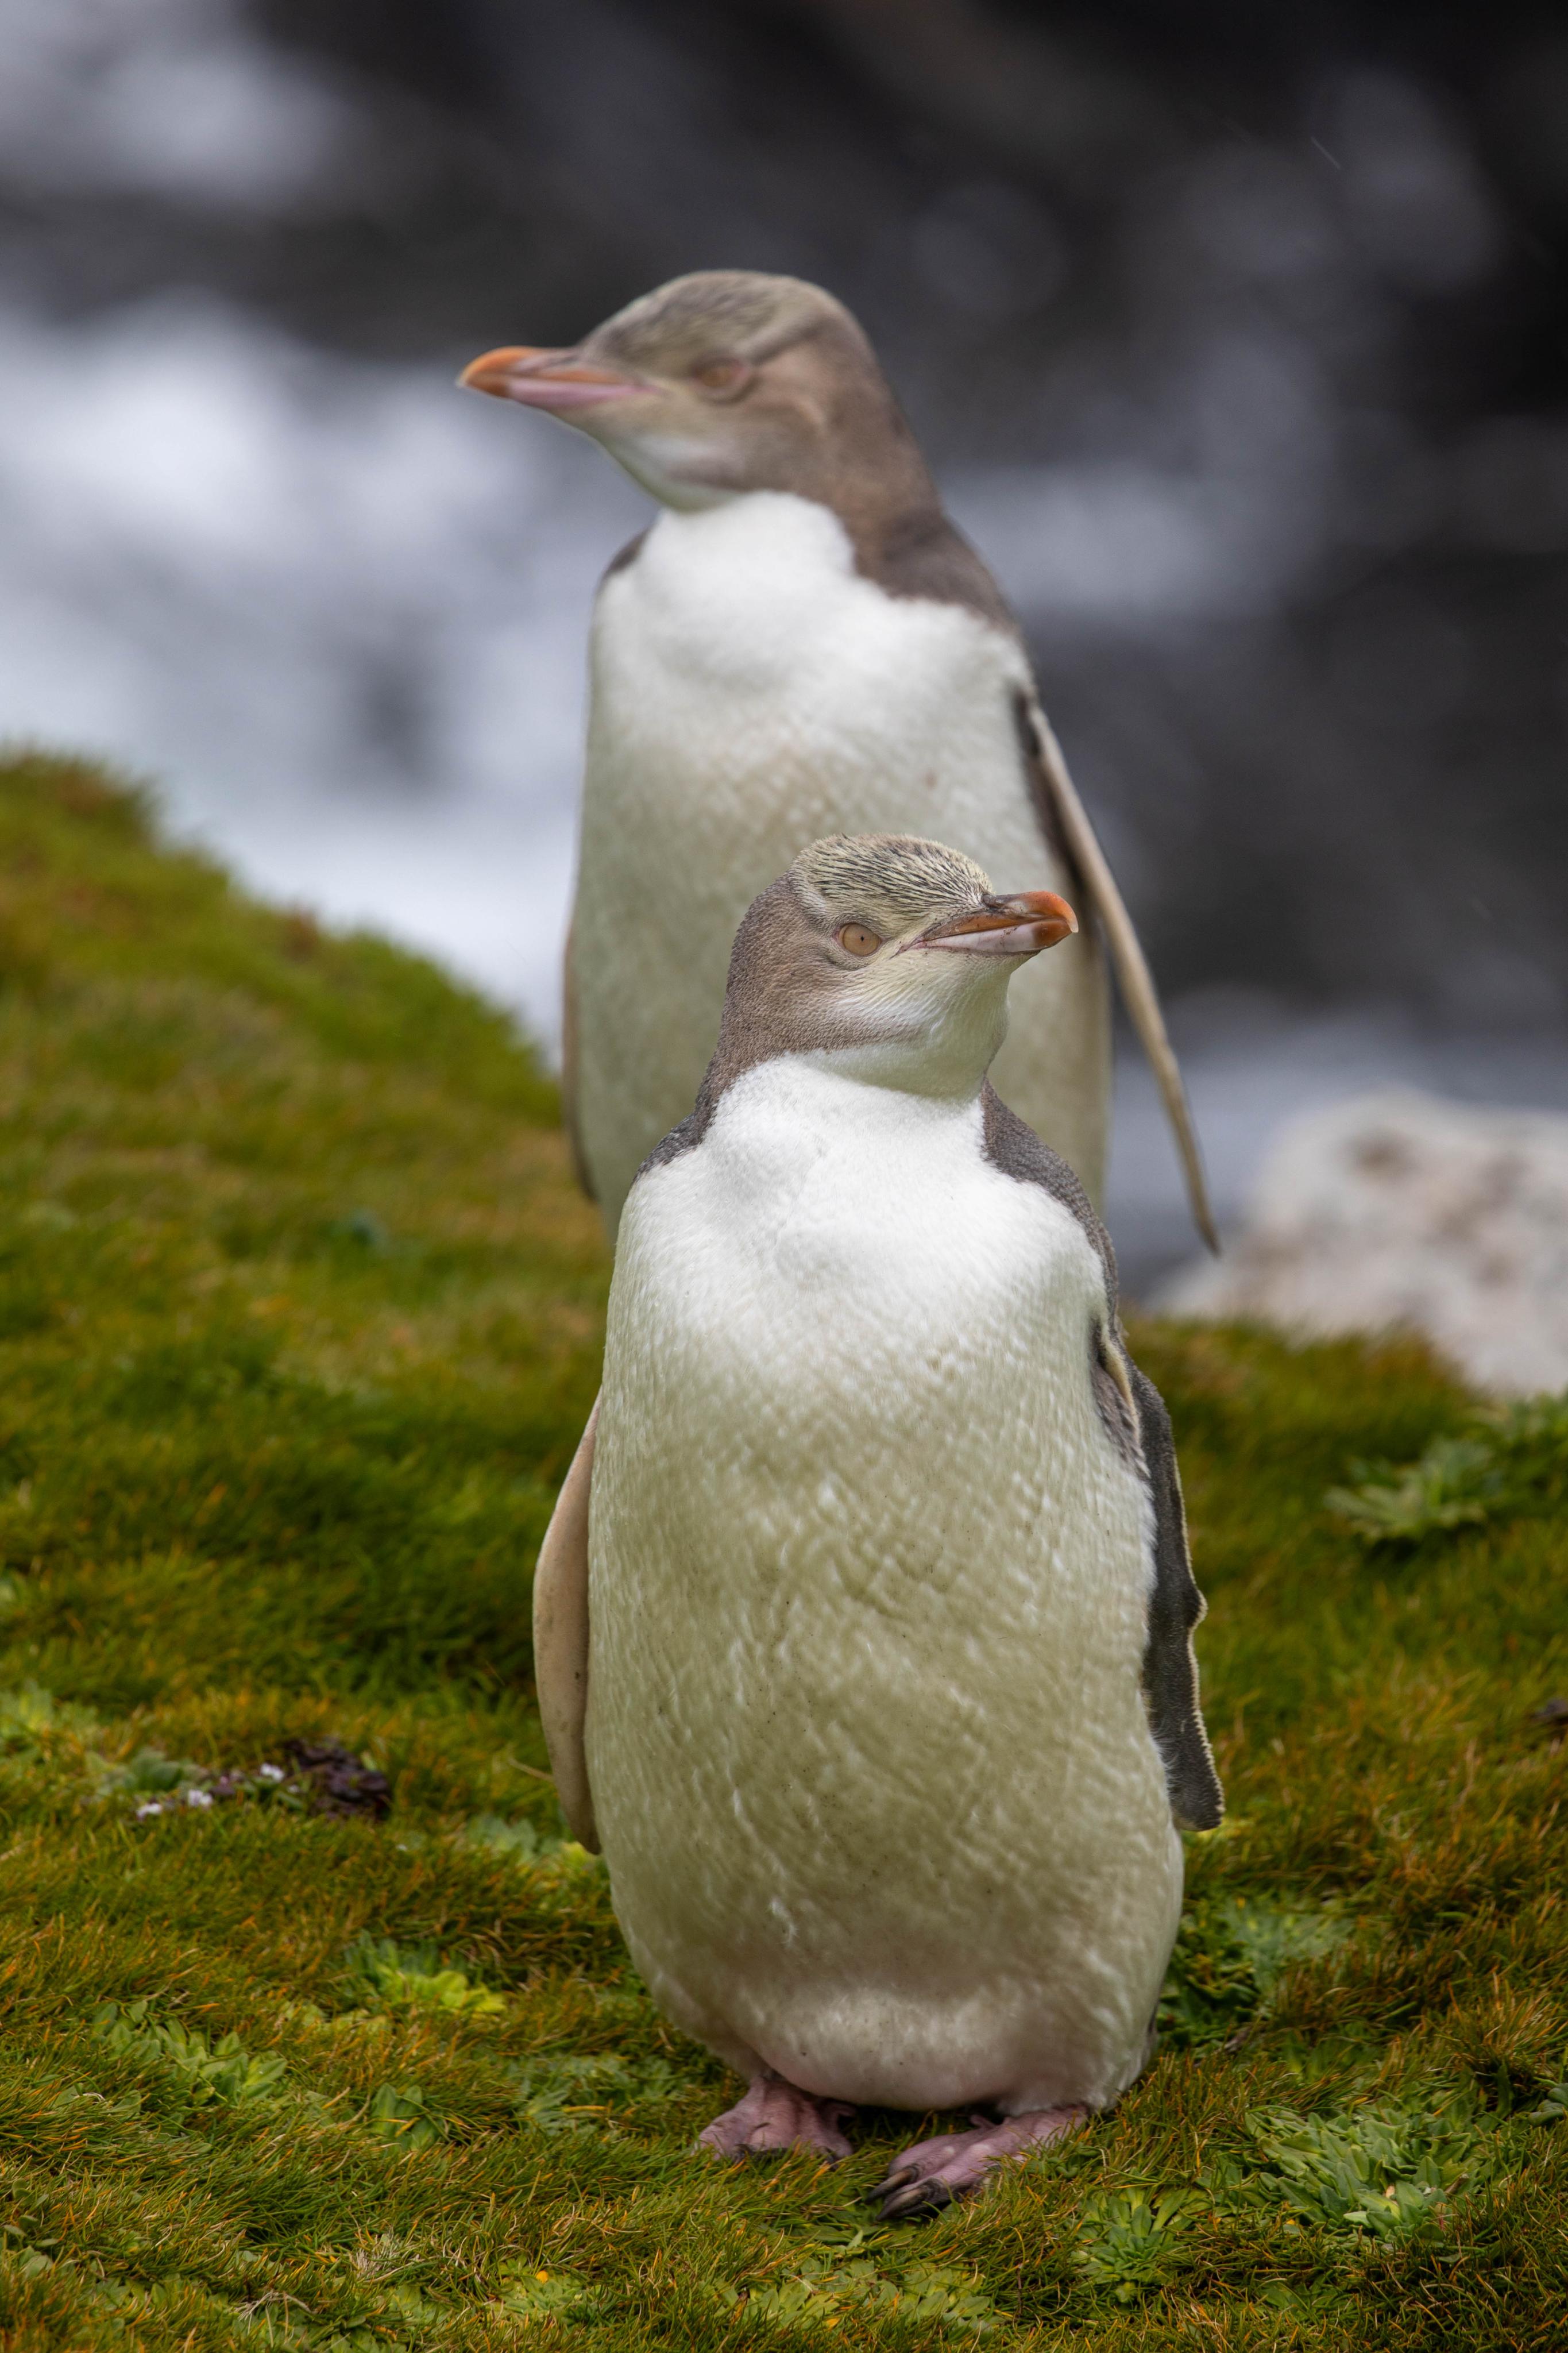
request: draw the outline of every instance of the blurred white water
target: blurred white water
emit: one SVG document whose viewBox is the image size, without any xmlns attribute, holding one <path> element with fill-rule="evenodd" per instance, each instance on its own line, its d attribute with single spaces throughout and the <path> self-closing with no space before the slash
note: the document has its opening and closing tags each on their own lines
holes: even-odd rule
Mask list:
<svg viewBox="0 0 1568 2353">
<path fill-rule="evenodd" d="M 597 572 L 643 517 L 637 494 L 584 445 L 533 431 L 429 369 L 375 367 L 308 351 L 253 320 L 212 303 L 169 301 L 71 326 L 0 313 L 0 369 L 6 420 L 0 457 L 0 733 L 90 749 L 155 776 L 174 828 L 207 841 L 259 889 L 310 902 L 337 921 L 374 923 L 437 955 L 521 1008 L 534 1028 L 552 1035 L 577 779 L 586 616 Z"/>
</svg>

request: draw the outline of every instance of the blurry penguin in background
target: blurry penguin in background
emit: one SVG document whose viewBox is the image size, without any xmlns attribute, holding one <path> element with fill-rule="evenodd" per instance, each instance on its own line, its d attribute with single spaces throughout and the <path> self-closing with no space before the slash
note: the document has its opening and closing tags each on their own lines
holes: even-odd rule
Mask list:
<svg viewBox="0 0 1568 2353">
<path fill-rule="evenodd" d="M 933 832 L 1003 879 L 1043 872 L 1096 913 L 1173 1123 L 1199 1229 L 1217 1248 L 1182 1085 L 1139 942 L 1042 712 L 1020 631 L 987 568 L 943 513 L 932 478 L 862 329 L 837 300 L 805 281 L 745 271 L 688 275 L 632 303 L 571 350 L 497 349 L 466 369 L 463 384 L 553 414 L 591 435 L 662 505 L 662 514 L 609 568 L 596 601 L 578 878 L 563 1003 L 563 1091 L 580 1173 L 614 1236 L 628 1187 L 644 1156 L 689 1107 L 717 1036 L 730 944 L 748 902 L 808 839 L 832 832 Z M 1108 1143 L 1111 1049 L 1108 987 L 1096 926 L 1088 923 L 1067 951 L 1022 974 L 996 1077 L 1005 1095 L 1101 1201 Z"/>
</svg>

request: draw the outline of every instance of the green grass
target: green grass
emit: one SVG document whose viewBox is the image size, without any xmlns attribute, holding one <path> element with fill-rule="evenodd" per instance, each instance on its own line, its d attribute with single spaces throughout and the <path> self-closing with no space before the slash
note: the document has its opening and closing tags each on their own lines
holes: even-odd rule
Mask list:
<svg viewBox="0 0 1568 2353">
<path fill-rule="evenodd" d="M 0 772 L 0 2342 L 21 2348 L 787 2346 L 1289 2348 L 1561 2346 L 1568 2179 L 1563 1760 L 1541 1706 L 1566 1690 L 1562 1481 L 1488 1474 L 1433 1444 L 1476 1444 L 1472 1408 L 1414 1347 L 1291 1349 L 1268 1335 L 1146 1326 L 1138 1346 L 1173 1405 L 1210 1620 L 1201 1638 L 1209 1718 L 1232 1806 L 1222 1831 L 1190 1842 L 1191 1894 L 1155 2061 L 1113 2117 L 932 2224 L 879 2232 L 858 2200 L 910 2122 L 871 2117 L 852 2163 L 720 2171 L 690 2148 L 728 2089 L 721 2068 L 659 2021 L 624 1958 L 601 1869 L 561 1836 L 527 1678 L 530 1564 L 595 1382 L 607 1269 L 592 1215 L 572 1192 L 551 1087 L 501 1018 L 406 955 L 245 902 L 210 865 L 156 848 L 142 805 L 84 765 L 24 757 Z M 325 1816 L 283 1744 L 331 1737 L 385 1773 L 386 1818 Z M 1324 1502 L 1378 1461 L 1388 1494 L 1359 1531 Z M 1485 1512 L 1447 1523 L 1456 1463 Z"/>
</svg>

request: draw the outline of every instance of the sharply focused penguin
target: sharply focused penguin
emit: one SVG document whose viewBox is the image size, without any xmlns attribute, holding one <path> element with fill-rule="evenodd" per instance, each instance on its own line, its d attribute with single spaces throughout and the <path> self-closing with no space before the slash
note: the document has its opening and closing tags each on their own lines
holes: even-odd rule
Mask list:
<svg viewBox="0 0 1568 2353">
<path fill-rule="evenodd" d="M 1184 1163 L 1195 1220 L 1212 1244 L 1213 1226 L 1181 1083 L 1138 940 L 1042 712 L 1019 630 L 989 572 L 943 513 L 931 476 L 860 327 L 836 299 L 795 279 L 721 270 L 681 278 L 628 306 L 571 350 L 506 347 L 472 363 L 462 383 L 552 413 L 594 436 L 665 510 L 609 568 L 595 607 L 577 894 L 566 977 L 563 1074 L 580 1171 L 613 1232 L 640 1161 L 690 1103 L 717 1035 L 730 941 L 749 901 L 807 839 L 830 831 L 935 830 L 994 872 L 1037 872 L 1085 896 L 1100 916 L 1130 1009 L 1159 1078 Z M 1100 1200 L 1108 1144 L 1110 1008 L 1098 937 L 1089 925 L 1063 956 L 1021 978 L 998 1083 Z"/>
<path fill-rule="evenodd" d="M 815 843 L 752 906 L 735 941 L 719 1041 L 692 1113 L 649 1155 L 628 1194 L 611 1293 L 603 1389 L 541 1552 L 535 1596 L 536 1673 L 557 1789 L 574 1834 L 606 1855 L 616 1906 L 638 1968 L 666 2013 L 749 2079 L 747 2094 L 701 2136 L 722 2154 L 803 2145 L 837 2157 L 854 2105 L 988 2107 L 999 2119 L 906 2150 L 879 2189 L 885 2213 L 910 2213 L 972 2189 L 1000 2158 L 1047 2142 L 1116 2099 L 1142 2066 L 1182 1902 L 1181 1827 L 1213 1827 L 1223 1805 L 1201 1717 L 1190 1634 L 1200 1615 L 1166 1411 L 1122 1342 L 1110 1247 L 1079 1183 L 989 1086 L 1012 978 L 1076 927 L 1071 909 L 1049 891 L 999 898 L 971 860 L 926 839 L 837 838 Z"/>
</svg>

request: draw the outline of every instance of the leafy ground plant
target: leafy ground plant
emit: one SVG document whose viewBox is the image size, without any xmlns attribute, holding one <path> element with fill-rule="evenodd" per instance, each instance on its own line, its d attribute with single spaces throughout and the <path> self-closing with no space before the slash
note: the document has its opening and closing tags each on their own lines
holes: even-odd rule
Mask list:
<svg viewBox="0 0 1568 2353">
<path fill-rule="evenodd" d="M 495 1991 L 472 1983 L 463 1969 L 440 1964 L 433 1946 L 401 1947 L 394 1939 L 363 1936 L 350 1948 L 348 1976 L 351 1989 L 364 2000 L 397 2009 L 420 2010 L 469 2019 L 499 2015 L 506 2010 L 506 2000 Z"/>
<path fill-rule="evenodd" d="M 1301 2221 L 1332 2232 L 1356 2232 L 1382 2240 L 1405 2235 L 1441 2211 L 1445 2204 L 1487 2178 L 1497 2161 L 1497 2135 L 1465 2114 L 1465 2104 L 1451 2104 L 1440 2110 L 1405 2104 L 1370 2105 L 1337 2117 L 1303 2116 L 1281 2110 L 1259 2112 L 1247 2125 L 1267 2168 L 1266 2179 L 1250 2189 L 1252 2197 L 1268 2195 L 1268 2175 L 1278 2182 L 1281 2199 Z"/>
<path fill-rule="evenodd" d="M 1201 1900 L 1184 1913 L 1158 2016 L 1160 2034 L 1176 2048 L 1192 2048 L 1244 2038 L 1270 2007 L 1283 1973 L 1292 1963 L 1328 1956 L 1349 1933 L 1351 1924 L 1340 1905 L 1290 1905 L 1262 1896 L 1237 1894 Z"/>
<path fill-rule="evenodd" d="M 1568 1492 L 1568 1393 L 1481 1409 L 1472 1417 L 1470 1434 L 1433 1438 L 1415 1461 L 1402 1467 L 1355 1461 L 1350 1470 L 1353 1484 L 1331 1488 L 1325 1498 L 1328 1508 L 1366 1545 L 1415 1545 L 1428 1536 L 1533 1512 L 1560 1511 Z"/>
<path fill-rule="evenodd" d="M 1180 2255 L 1182 2236 L 1205 2202 L 1199 2190 L 1175 2186 L 1152 2191 L 1136 2189 L 1092 2193 L 1086 2199 L 1079 2216 L 1071 2254 L 1087 2285 L 1108 2289 L 1119 2304 L 1131 2304 L 1141 2292 L 1165 2282 Z"/>
<path fill-rule="evenodd" d="M 180 2106 L 197 2107 L 210 2101 L 230 2106 L 272 2097 L 286 2069 L 285 2060 L 274 2054 L 259 2056 L 247 2050 L 236 2034 L 229 2033 L 214 2043 L 205 2034 L 174 2019 L 164 2021 L 152 2015 L 152 2003 L 144 1998 L 122 2005 L 111 2002 L 99 2006 L 91 2028 L 106 2052 L 128 2074 L 142 2068 L 174 2087 Z"/>
<path fill-rule="evenodd" d="M 1568 1688 L 1561 1490 L 1521 1472 L 1552 1439 L 1483 1421 L 1419 1352 L 1145 1324 L 1136 1346 L 1172 1403 L 1208 1620 L 1199 1636 L 1206 1703 L 1232 1812 L 1222 1831 L 1188 1841 L 1189 1897 L 1156 2056 L 1111 2116 L 925 2226 L 877 2231 L 863 2196 L 903 2140 L 963 2121 L 868 2115 L 837 2173 L 798 2158 L 730 2172 L 693 2148 L 731 2088 L 719 2065 L 662 2022 L 627 1964 L 601 1865 L 563 1833 L 528 1679 L 531 1562 L 595 1389 L 607 1267 L 593 1214 L 573 1190 L 551 1082 L 503 1018 L 411 956 L 245 901 L 210 864 L 158 847 L 142 802 L 84 764 L 24 758 L 0 778 L 0 2343 L 81 2353 L 357 2353 L 574 2346 L 704 2353 L 751 2343 L 1263 2353 L 1542 2348 L 1561 2343 L 1568 2176 L 1562 1745 L 1549 1704 Z M 1423 1546 L 1363 1546 L 1320 1503 L 1351 1458 L 1413 1463 L 1436 1433 L 1487 1442 L 1506 1471 L 1486 1514 Z"/>
</svg>

